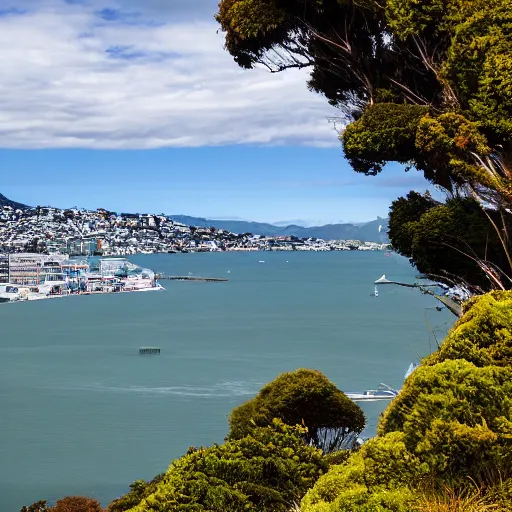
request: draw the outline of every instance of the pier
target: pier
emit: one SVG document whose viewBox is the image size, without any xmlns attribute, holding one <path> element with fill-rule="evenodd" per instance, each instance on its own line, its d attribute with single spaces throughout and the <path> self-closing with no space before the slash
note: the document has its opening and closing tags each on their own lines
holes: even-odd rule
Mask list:
<svg viewBox="0 0 512 512">
<path fill-rule="evenodd" d="M 164 280 L 164 279 L 168 280 L 183 281 L 190 281 L 213 282 L 226 282 L 229 280 L 225 278 L 200 277 L 202 276 L 162 276 L 160 275 L 155 278 L 159 280 Z"/>
</svg>

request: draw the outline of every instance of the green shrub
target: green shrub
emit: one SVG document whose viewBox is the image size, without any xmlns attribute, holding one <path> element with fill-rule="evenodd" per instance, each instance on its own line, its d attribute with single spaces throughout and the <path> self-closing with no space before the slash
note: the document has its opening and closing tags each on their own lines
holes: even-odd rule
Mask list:
<svg viewBox="0 0 512 512">
<path fill-rule="evenodd" d="M 403 439 L 407 450 L 428 466 L 430 471 L 440 482 L 454 479 L 463 481 L 470 477 L 477 479 L 485 478 L 491 471 L 508 473 L 512 458 L 512 369 L 489 366 L 481 368 L 464 360 L 449 360 L 432 366 L 421 366 L 407 380 L 401 392 L 385 410 L 379 422 L 378 432 L 381 436 L 394 431 L 404 432 Z"/>
<path fill-rule="evenodd" d="M 512 367 L 512 291 L 496 291 L 472 299 L 464 305 L 464 315 L 454 326 L 438 351 L 427 358 L 424 363 L 430 365 L 442 362 L 449 359 L 464 359 L 473 363 L 478 366 L 494 365 Z"/>
<path fill-rule="evenodd" d="M 331 467 L 326 475 L 322 476 L 302 500 L 301 512 L 334 512 L 338 511 L 349 512 L 407 512 L 414 509 L 415 495 L 407 489 L 410 484 L 419 482 L 425 470 L 425 466 L 421 464 L 418 458 L 408 452 L 403 441 L 404 435 L 398 431 L 370 440 L 362 446 L 361 450 L 352 454 L 345 464 Z"/>
<path fill-rule="evenodd" d="M 160 474 L 149 482 L 142 480 L 135 481 L 130 486 L 130 491 L 125 495 L 111 502 L 108 508 L 108 512 L 124 512 L 137 505 L 144 499 L 156 491 L 158 483 L 162 481 L 165 475 L 166 474 Z"/>
<path fill-rule="evenodd" d="M 262 388 L 257 396 L 233 410 L 229 418 L 230 428 L 228 439 L 236 439 L 249 435 L 254 428 L 270 425 L 275 417 L 289 425 L 302 425 L 306 427 L 305 440 L 326 452 L 342 449 L 347 438 L 361 432 L 364 428 L 365 420 L 362 410 L 320 372 L 307 369 L 301 369 L 296 371 L 283 374 Z"/>
<path fill-rule="evenodd" d="M 130 510 L 134 512 L 202 511 L 217 512 L 259 511 L 264 512 L 288 512 L 291 503 L 299 501 L 305 493 L 327 469 L 327 465 L 323 459 L 321 451 L 304 444 L 302 437 L 304 429 L 285 425 L 276 419 L 271 426 L 253 429 L 250 436 L 208 448 L 192 449 L 184 456 L 173 462 L 154 492 Z"/>
</svg>

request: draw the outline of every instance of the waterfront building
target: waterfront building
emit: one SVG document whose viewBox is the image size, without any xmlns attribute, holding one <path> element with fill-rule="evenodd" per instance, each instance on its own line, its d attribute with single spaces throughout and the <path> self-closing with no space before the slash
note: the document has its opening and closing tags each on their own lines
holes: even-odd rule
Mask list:
<svg viewBox="0 0 512 512">
<path fill-rule="evenodd" d="M 0 283 L 8 283 L 9 281 L 9 258 L 8 254 L 4 253 L 0 253 Z"/>
<path fill-rule="evenodd" d="M 14 284 L 34 286 L 47 282 L 54 282 L 60 284 L 65 282 L 65 276 L 62 270 L 62 264 L 67 260 L 67 256 L 58 254 L 51 255 L 32 253 L 16 253 L 8 255 L 8 266 L 9 282 Z"/>
</svg>

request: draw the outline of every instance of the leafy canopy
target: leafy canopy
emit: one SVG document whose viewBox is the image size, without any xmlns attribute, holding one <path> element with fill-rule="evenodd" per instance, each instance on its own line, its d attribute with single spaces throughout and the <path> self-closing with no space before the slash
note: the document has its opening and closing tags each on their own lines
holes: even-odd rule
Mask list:
<svg viewBox="0 0 512 512">
<path fill-rule="evenodd" d="M 315 370 L 301 369 L 296 371 L 282 374 L 261 389 L 257 396 L 236 408 L 232 412 L 229 419 L 230 426 L 229 439 L 236 439 L 250 434 L 254 428 L 272 424 L 273 418 L 278 418 L 288 425 L 303 425 L 308 429 L 304 433 L 305 440 L 326 452 L 337 450 L 344 446 L 347 437 L 360 433 L 364 429 L 365 419 L 362 410 L 320 372 Z"/>
</svg>

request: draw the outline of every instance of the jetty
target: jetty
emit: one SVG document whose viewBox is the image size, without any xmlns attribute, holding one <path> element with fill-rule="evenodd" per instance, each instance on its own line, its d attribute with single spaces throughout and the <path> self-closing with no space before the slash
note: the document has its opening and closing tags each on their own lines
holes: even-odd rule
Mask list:
<svg viewBox="0 0 512 512">
<path fill-rule="evenodd" d="M 202 277 L 200 276 L 167 276 L 159 275 L 155 277 L 159 280 L 163 280 L 188 281 L 214 282 L 226 282 L 229 280 L 225 278 Z"/>
<path fill-rule="evenodd" d="M 139 348 L 139 354 L 141 355 L 156 354 L 160 354 L 160 348 L 154 347 L 143 347 Z"/>
</svg>

